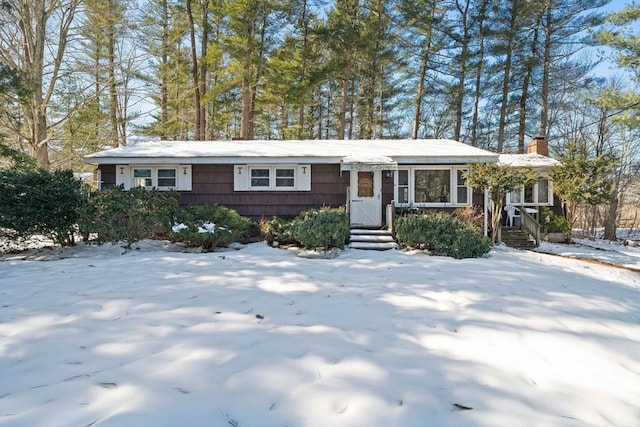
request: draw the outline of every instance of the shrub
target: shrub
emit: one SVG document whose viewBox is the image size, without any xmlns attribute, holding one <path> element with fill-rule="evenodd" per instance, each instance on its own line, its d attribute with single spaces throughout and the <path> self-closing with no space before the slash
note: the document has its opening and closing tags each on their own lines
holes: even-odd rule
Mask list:
<svg viewBox="0 0 640 427">
<path fill-rule="evenodd" d="M 290 219 L 279 217 L 273 217 L 271 220 L 261 219 L 258 225 L 262 237 L 266 240 L 269 245 L 273 245 L 276 242 L 282 245 L 293 244 L 297 243 L 293 235 L 293 231 L 292 229 L 296 219 Z"/>
<path fill-rule="evenodd" d="M 560 233 L 569 234 L 571 230 L 568 222 L 563 216 L 555 215 L 548 207 L 543 207 L 540 212 L 540 217 L 544 233 L 553 233 L 557 232 Z"/>
<path fill-rule="evenodd" d="M 44 235 L 63 245 L 72 244 L 75 227 L 79 212 L 85 201 L 81 182 L 73 177 L 73 173 L 69 170 L 50 172 L 43 170 L 35 170 L 15 168 L 7 170 L 0 171 L 0 234 L 11 239 L 24 239 L 36 234 Z"/>
<path fill-rule="evenodd" d="M 196 205 L 181 207 L 178 211 L 171 235 L 174 240 L 183 242 L 190 246 L 201 247 L 206 251 L 210 251 L 217 247 L 224 246 L 243 237 L 250 224 L 249 220 L 239 215 L 236 211 L 223 206 L 215 205 Z"/>
<path fill-rule="evenodd" d="M 120 187 L 98 192 L 90 198 L 86 207 L 83 211 L 79 223 L 80 230 L 85 236 L 96 234 L 95 242 L 98 243 L 123 241 L 127 243 L 126 247 L 139 240 L 167 234 L 177 209 L 177 194 L 168 192 L 151 191 L 138 187 L 125 191 Z"/>
<path fill-rule="evenodd" d="M 293 222 L 291 229 L 294 239 L 302 246 L 306 248 L 318 249 L 322 248 L 326 250 L 332 248 L 337 247 L 342 248 L 348 242 L 350 230 L 349 218 L 344 209 L 334 209 L 325 207 L 320 209 L 312 209 L 301 213 Z"/>
<path fill-rule="evenodd" d="M 489 252 L 490 248 L 490 240 L 484 236 L 479 228 L 467 224 L 447 214 L 440 212 L 429 212 L 421 214 L 409 214 L 397 217 L 395 228 L 398 241 L 402 246 L 426 249 L 433 255 L 449 256 L 457 259 L 479 257 Z"/>
<path fill-rule="evenodd" d="M 483 216 L 481 207 L 476 205 L 477 206 L 468 206 L 463 208 L 459 208 L 454 211 L 453 215 L 458 219 L 464 223 L 468 225 L 477 227 L 482 228 L 484 224 L 483 220 Z"/>
</svg>

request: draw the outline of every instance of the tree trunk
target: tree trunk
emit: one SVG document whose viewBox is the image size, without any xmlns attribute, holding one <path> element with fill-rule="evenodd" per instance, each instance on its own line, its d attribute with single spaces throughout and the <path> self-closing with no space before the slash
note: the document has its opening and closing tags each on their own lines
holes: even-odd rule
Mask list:
<svg viewBox="0 0 640 427">
<path fill-rule="evenodd" d="M 201 97 L 198 60 L 195 29 L 195 26 L 192 9 L 192 0 L 186 0 L 186 9 L 189 26 L 190 49 L 191 57 L 191 69 L 194 92 L 194 103 L 195 119 L 194 140 L 202 140 L 202 122 Z"/>
<path fill-rule="evenodd" d="M 547 0 L 546 9 L 546 23 L 544 26 L 545 36 L 543 58 L 543 66 L 540 101 L 540 121 L 539 136 L 546 136 L 548 131 L 548 119 L 549 89 L 549 82 L 551 66 L 551 55 L 552 41 L 551 34 L 552 32 L 551 27 L 553 3 L 553 0 Z"/>
<path fill-rule="evenodd" d="M 461 24 L 463 32 L 461 43 L 461 49 L 458 67 L 458 83 L 455 96 L 455 115 L 454 138 L 455 140 L 460 141 L 463 115 L 463 107 L 465 96 L 466 73 L 468 58 L 469 37 L 468 14 L 470 4 L 470 0 L 467 0 L 464 8 L 460 8 L 458 0 L 456 1 L 456 5 L 461 15 L 462 20 Z"/>
<path fill-rule="evenodd" d="M 412 139 L 418 139 L 420 123 L 422 112 L 422 108 L 421 110 L 424 94 L 424 86 L 427 70 L 430 52 L 430 46 L 427 44 L 422 56 L 415 99 L 414 106 L 414 114 L 412 132 Z"/>
<path fill-rule="evenodd" d="M 41 106 L 32 109 L 33 121 L 32 128 L 32 136 L 31 140 L 33 141 L 30 146 L 30 154 L 35 158 L 37 166 L 42 169 L 49 169 L 49 163 L 48 148 L 47 139 L 48 127 L 45 107 L 41 105 Z"/>
<path fill-rule="evenodd" d="M 117 107 L 118 101 L 117 86 L 115 68 L 115 21 L 110 17 L 108 21 L 107 35 L 108 65 L 109 104 L 109 115 L 111 139 L 113 147 L 119 147 L 119 133 Z M 109 13 L 112 13 L 113 7 L 113 2 L 110 0 L 108 4 Z"/>
<path fill-rule="evenodd" d="M 161 124 L 160 137 L 161 140 L 167 140 L 167 128 L 169 120 L 168 111 L 169 85 L 168 72 L 167 68 L 169 63 L 169 21 L 168 0 L 162 0 L 162 33 L 161 56 L 161 75 L 160 90 L 161 94 L 160 109 Z"/>
<path fill-rule="evenodd" d="M 337 139 L 341 140 L 345 138 L 346 126 L 346 122 L 348 91 L 348 80 L 345 78 L 340 81 L 341 92 L 340 93 L 340 110 L 338 115 L 337 132 Z M 349 75 L 348 70 L 349 72 L 349 67 L 345 71 L 345 75 Z"/>
<path fill-rule="evenodd" d="M 512 5 L 509 30 L 507 36 L 506 57 L 504 65 L 504 70 L 502 88 L 502 96 L 498 132 L 497 150 L 499 153 L 503 151 L 504 147 L 506 122 L 507 110 L 509 102 L 509 95 L 511 71 L 513 54 L 513 49 L 515 42 L 517 26 L 517 19 L 519 4 L 519 0 L 513 0 Z"/>
<path fill-rule="evenodd" d="M 252 139 L 252 113 L 251 109 L 252 103 L 252 96 L 251 89 L 252 85 L 250 79 L 246 76 L 242 78 L 241 93 L 241 123 L 240 138 L 243 140 L 248 140 Z"/>
<path fill-rule="evenodd" d="M 486 8 L 488 0 L 484 0 L 481 5 L 478 21 L 479 32 L 478 36 L 479 52 L 478 63 L 476 67 L 475 86 L 473 108 L 472 129 L 471 146 L 478 146 L 478 139 L 477 132 L 479 117 L 479 105 L 482 94 L 481 95 L 482 74 L 484 66 L 484 24 Z"/>
<path fill-rule="evenodd" d="M 530 53 L 525 65 L 526 66 L 523 79 L 521 95 L 519 103 L 519 115 L 518 138 L 518 153 L 522 155 L 525 151 L 525 142 L 524 144 L 526 128 L 527 107 L 530 79 L 532 74 L 535 61 L 537 55 L 536 50 L 538 42 L 539 28 L 542 19 L 542 15 L 541 13 L 534 23 L 535 27 L 534 28 L 533 38 L 531 42 Z"/>
</svg>

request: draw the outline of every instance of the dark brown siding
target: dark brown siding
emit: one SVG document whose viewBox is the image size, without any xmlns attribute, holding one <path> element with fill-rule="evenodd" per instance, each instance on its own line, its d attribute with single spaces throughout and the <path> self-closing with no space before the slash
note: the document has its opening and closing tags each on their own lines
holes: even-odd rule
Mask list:
<svg viewBox="0 0 640 427">
<path fill-rule="evenodd" d="M 233 178 L 233 165 L 192 165 L 192 192 L 181 192 L 180 204 L 216 204 L 223 205 L 236 210 L 242 215 L 254 218 L 278 216 L 294 216 L 306 209 L 327 206 L 336 207 L 344 205 L 346 201 L 346 189 L 349 185 L 349 172 L 343 172 L 341 176 L 339 165 L 313 165 L 312 166 L 311 191 L 279 192 L 244 191 L 234 191 Z"/>
<path fill-rule="evenodd" d="M 101 172 L 101 177 L 102 183 L 101 188 L 106 189 L 115 187 L 116 179 L 116 165 L 99 165 L 98 168 Z"/>
</svg>

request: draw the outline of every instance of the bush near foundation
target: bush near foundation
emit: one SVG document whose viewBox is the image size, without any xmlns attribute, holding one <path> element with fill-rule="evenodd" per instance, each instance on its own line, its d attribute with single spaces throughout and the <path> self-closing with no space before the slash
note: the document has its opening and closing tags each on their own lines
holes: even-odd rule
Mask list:
<svg viewBox="0 0 640 427">
<path fill-rule="evenodd" d="M 167 235 L 169 231 L 178 207 L 177 194 L 170 192 L 162 192 L 138 187 L 125 191 L 120 187 L 99 192 L 90 197 L 87 205 L 83 210 L 79 223 L 81 233 L 87 237 L 92 236 L 95 243 L 116 242 L 125 242 L 127 248 L 137 241 L 148 238 L 155 238 Z"/>
<path fill-rule="evenodd" d="M 303 247 L 313 249 L 320 249 L 343 248 L 349 240 L 350 227 L 349 218 L 344 209 L 340 208 L 329 208 L 325 207 L 320 209 L 313 209 L 302 212 L 294 221 L 291 228 L 294 239 Z"/>
<path fill-rule="evenodd" d="M 172 229 L 171 236 L 173 240 L 182 242 L 192 247 L 201 247 L 205 251 L 210 251 L 217 247 L 225 246 L 232 242 L 244 239 L 251 222 L 246 218 L 239 215 L 235 210 L 219 205 L 194 205 L 181 207 L 178 211 Z"/>
<path fill-rule="evenodd" d="M 295 239 L 292 229 L 293 225 L 295 222 L 295 218 L 290 218 L 274 217 L 269 220 L 262 218 L 258 225 L 261 234 L 264 239 L 271 246 L 275 244 L 280 245 L 287 245 L 299 243 Z"/>
<path fill-rule="evenodd" d="M 46 170 L 16 168 L 0 171 L 0 236 L 16 241 L 29 238 L 34 235 L 43 235 L 62 245 L 69 245 L 74 243 L 74 237 L 75 225 L 80 211 L 85 201 L 85 196 L 82 190 L 82 183 L 74 177 L 72 171 L 64 171 L 60 170 L 52 172 Z"/>
<path fill-rule="evenodd" d="M 409 214 L 397 217 L 395 227 L 397 241 L 404 247 L 426 249 L 433 255 L 449 256 L 458 259 L 479 257 L 489 252 L 491 245 L 489 239 L 483 235 L 479 228 L 466 224 L 448 214 L 440 212 L 428 212 L 420 214 Z"/>
</svg>

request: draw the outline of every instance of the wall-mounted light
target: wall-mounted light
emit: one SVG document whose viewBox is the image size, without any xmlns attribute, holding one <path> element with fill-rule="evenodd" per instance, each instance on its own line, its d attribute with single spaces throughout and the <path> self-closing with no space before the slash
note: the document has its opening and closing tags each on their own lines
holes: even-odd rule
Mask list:
<svg viewBox="0 0 640 427">
<path fill-rule="evenodd" d="M 187 175 L 187 167 L 183 167 L 183 175 Z"/>
<path fill-rule="evenodd" d="M 123 175 L 124 173 L 124 169 L 125 169 L 124 167 L 120 167 L 120 174 Z"/>
<path fill-rule="evenodd" d="M 386 171 L 386 175 L 385 173 L 386 178 L 392 178 L 394 173 L 393 171 Z"/>
<path fill-rule="evenodd" d="M 241 175 L 242 173 L 242 169 L 244 169 L 240 166 L 239 168 L 238 166 L 238 175 Z"/>
<path fill-rule="evenodd" d="M 303 173 L 304 174 L 308 173 L 307 172 L 307 168 L 308 167 L 304 166 L 302 167 Z"/>
</svg>

